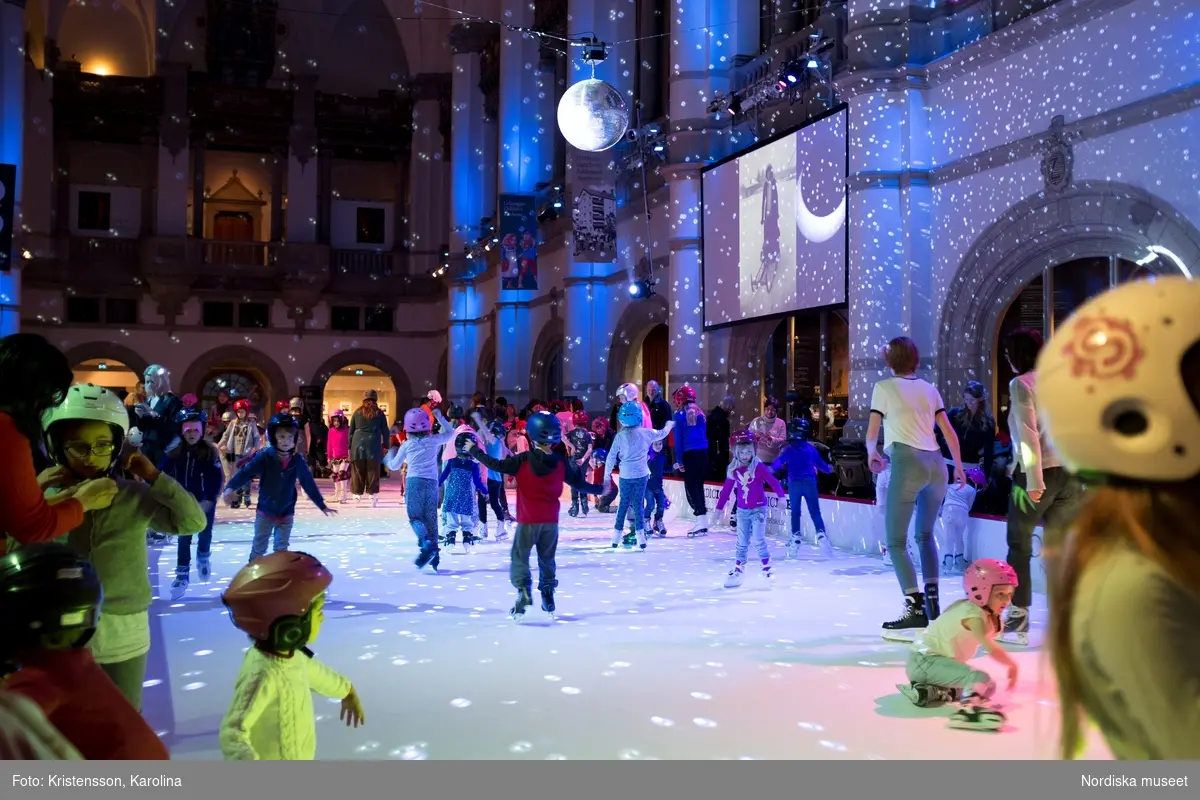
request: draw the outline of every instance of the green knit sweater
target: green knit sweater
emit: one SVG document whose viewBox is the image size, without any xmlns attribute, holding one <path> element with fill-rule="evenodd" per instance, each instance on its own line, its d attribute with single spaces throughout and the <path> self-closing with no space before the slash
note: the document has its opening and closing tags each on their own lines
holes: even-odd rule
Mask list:
<svg viewBox="0 0 1200 800">
<path fill-rule="evenodd" d="M 151 602 L 151 587 L 148 579 L 147 528 L 165 534 L 189 535 L 202 531 L 208 521 L 197 500 L 169 475 L 160 474 L 152 485 L 117 478 L 118 492 L 109 508 L 85 513 L 83 524 L 61 539 L 93 563 L 105 592 L 101 613 L 119 615 L 133 614 L 148 610 Z"/>
</svg>

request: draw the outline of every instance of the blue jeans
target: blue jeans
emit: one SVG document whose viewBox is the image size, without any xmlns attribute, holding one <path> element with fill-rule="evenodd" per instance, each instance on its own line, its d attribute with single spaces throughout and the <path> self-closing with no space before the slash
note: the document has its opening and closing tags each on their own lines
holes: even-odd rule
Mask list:
<svg viewBox="0 0 1200 800">
<path fill-rule="evenodd" d="M 410 476 L 406 482 L 406 502 L 408 517 L 417 539 L 419 547 L 423 549 L 436 549 L 438 545 L 438 499 L 439 489 L 437 480 Z"/>
<path fill-rule="evenodd" d="M 290 515 L 280 520 L 269 517 L 259 512 L 255 520 L 252 549 L 250 557 L 251 561 L 266 555 L 268 542 L 273 536 L 274 540 L 273 552 L 283 551 L 288 549 L 294 518 Z"/>
<path fill-rule="evenodd" d="M 215 514 L 215 505 L 207 512 L 205 529 L 198 534 L 197 555 L 201 560 L 209 557 Z M 191 549 L 192 535 L 180 535 L 177 541 L 177 571 L 186 573 L 190 571 L 191 559 Z"/>
<path fill-rule="evenodd" d="M 749 547 L 752 541 L 763 564 L 769 563 L 770 555 L 765 536 L 765 528 L 767 512 L 766 506 L 752 509 L 738 508 L 736 512 L 738 522 L 737 527 L 737 540 L 735 552 L 735 559 L 737 563 L 742 564 L 746 563 Z"/>
<path fill-rule="evenodd" d="M 615 527 L 618 532 L 623 531 L 627 513 L 631 515 L 631 521 L 636 530 L 644 530 L 644 520 L 639 511 L 644 512 L 644 498 L 648 477 L 644 476 L 639 478 L 619 478 L 619 487 L 620 497 Z"/>
<path fill-rule="evenodd" d="M 888 551 L 892 558 L 894 570 L 903 592 L 907 594 L 918 590 L 918 579 L 907 550 L 907 536 L 909 524 L 916 512 L 915 539 L 921 562 L 921 570 L 925 585 L 937 584 L 939 577 L 939 563 L 933 531 L 947 488 L 947 473 L 940 451 L 923 451 L 895 442 L 890 453 L 891 471 L 885 505 L 885 526 Z"/>
<path fill-rule="evenodd" d="M 789 501 L 791 520 L 791 530 L 793 534 L 797 534 L 801 531 L 802 500 L 807 507 L 818 536 L 825 533 L 825 526 L 821 514 L 819 504 L 818 488 L 815 479 L 804 479 L 799 481 L 789 481 L 788 486 Z"/>
<path fill-rule="evenodd" d="M 652 517 L 660 521 L 664 518 L 667 500 L 661 478 L 652 482 L 647 482 L 645 494 L 645 518 L 648 522 Z"/>
</svg>

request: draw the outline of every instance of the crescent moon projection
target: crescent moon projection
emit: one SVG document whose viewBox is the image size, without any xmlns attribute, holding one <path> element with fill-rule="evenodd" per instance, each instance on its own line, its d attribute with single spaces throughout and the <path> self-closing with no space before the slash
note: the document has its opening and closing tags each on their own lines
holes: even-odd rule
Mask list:
<svg viewBox="0 0 1200 800">
<path fill-rule="evenodd" d="M 798 229 L 805 238 L 813 243 L 822 243 L 829 240 L 839 232 L 845 223 L 846 197 L 844 190 L 841 201 L 836 209 L 830 214 L 826 216 L 817 216 L 808 209 L 804 200 L 802 189 L 802 179 L 803 169 L 798 167 L 796 186 L 796 220 Z"/>
</svg>

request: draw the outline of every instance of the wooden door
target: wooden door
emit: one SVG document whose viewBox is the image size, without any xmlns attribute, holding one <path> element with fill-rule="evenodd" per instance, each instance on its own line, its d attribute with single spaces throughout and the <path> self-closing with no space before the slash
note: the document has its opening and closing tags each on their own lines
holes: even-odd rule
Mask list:
<svg viewBox="0 0 1200 800">
<path fill-rule="evenodd" d="M 642 346 L 642 387 L 650 380 L 657 381 L 669 397 L 669 392 L 667 384 L 667 372 L 669 364 L 669 330 L 667 325 L 660 324 L 651 329 L 644 339 Z"/>
</svg>

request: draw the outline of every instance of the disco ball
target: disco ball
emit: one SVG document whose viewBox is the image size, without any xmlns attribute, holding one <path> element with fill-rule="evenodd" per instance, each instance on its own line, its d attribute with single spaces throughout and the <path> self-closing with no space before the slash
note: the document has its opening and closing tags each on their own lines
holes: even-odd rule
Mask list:
<svg viewBox="0 0 1200 800">
<path fill-rule="evenodd" d="M 623 137 L 629 125 L 629 111 L 621 94 L 608 83 L 594 78 L 580 81 L 572 85 L 564 94 L 558 106 L 557 115 L 559 128 L 568 142 L 577 149 L 592 152 L 604 151 L 616 145 Z"/>
</svg>

